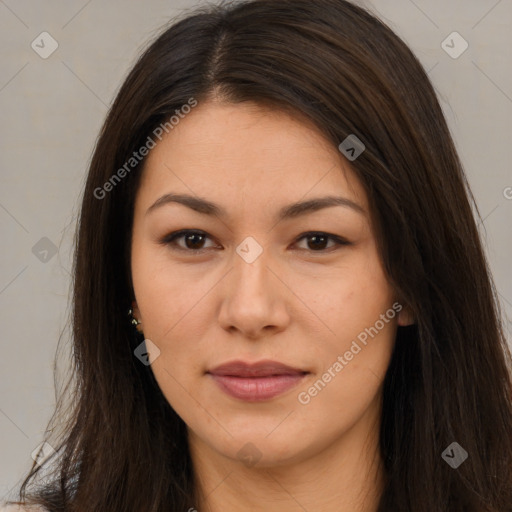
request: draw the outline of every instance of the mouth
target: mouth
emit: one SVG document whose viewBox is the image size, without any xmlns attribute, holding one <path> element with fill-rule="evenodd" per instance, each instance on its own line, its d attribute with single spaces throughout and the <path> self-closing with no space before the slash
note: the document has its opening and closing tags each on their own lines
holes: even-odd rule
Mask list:
<svg viewBox="0 0 512 512">
<path fill-rule="evenodd" d="M 206 372 L 223 392 L 234 398 L 251 402 L 266 401 L 284 393 L 297 385 L 310 372 L 274 361 L 265 360 L 253 364 L 242 361 L 237 361 L 226 363 Z"/>
</svg>

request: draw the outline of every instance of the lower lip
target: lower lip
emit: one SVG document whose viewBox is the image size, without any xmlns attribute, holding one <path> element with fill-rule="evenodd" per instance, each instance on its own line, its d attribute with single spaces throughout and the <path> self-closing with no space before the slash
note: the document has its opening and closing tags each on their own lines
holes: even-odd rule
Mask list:
<svg viewBox="0 0 512 512">
<path fill-rule="evenodd" d="M 251 402 L 263 401 L 271 399 L 294 387 L 303 379 L 306 374 L 278 375 L 263 377 L 240 377 L 209 374 L 223 391 L 232 397 Z"/>
</svg>

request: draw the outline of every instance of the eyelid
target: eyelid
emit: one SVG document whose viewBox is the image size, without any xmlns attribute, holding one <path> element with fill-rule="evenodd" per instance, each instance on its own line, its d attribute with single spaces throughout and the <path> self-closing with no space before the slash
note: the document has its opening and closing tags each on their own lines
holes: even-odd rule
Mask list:
<svg viewBox="0 0 512 512">
<path fill-rule="evenodd" d="M 172 247 L 170 249 L 199 255 L 212 248 L 203 248 L 195 250 L 182 247 L 176 245 L 174 241 L 188 234 L 195 234 L 204 236 L 211 239 L 213 238 L 207 233 L 201 230 L 193 229 L 183 229 L 170 233 L 162 238 L 159 243 Z M 301 251 L 306 251 L 312 254 L 324 255 L 329 253 L 341 246 L 353 245 L 352 243 L 344 238 L 328 232 L 320 231 L 307 231 L 297 236 L 293 243 L 296 244 L 303 239 L 314 236 L 323 236 L 335 242 L 335 245 L 327 249 L 323 249 L 316 251 L 308 249 L 297 249 Z"/>
</svg>

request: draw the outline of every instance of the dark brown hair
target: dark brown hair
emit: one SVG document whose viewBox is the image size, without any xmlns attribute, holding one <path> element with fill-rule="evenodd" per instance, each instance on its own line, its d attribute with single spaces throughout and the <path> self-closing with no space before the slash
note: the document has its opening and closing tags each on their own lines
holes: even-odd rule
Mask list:
<svg viewBox="0 0 512 512">
<path fill-rule="evenodd" d="M 132 354 L 141 340 L 126 316 L 133 297 L 130 272 L 130 241 L 134 201 L 144 160 L 100 200 L 95 194 L 147 139 L 154 129 L 194 97 L 200 104 L 214 97 L 233 103 L 250 101 L 308 117 L 336 148 L 349 134 L 355 134 L 367 148 L 351 165 L 366 190 L 373 212 L 381 257 L 390 282 L 416 317 L 416 325 L 399 329 L 392 358 L 384 383 L 380 446 L 386 481 L 378 512 L 512 511 L 512 404 L 511 357 L 502 328 L 497 297 L 481 245 L 472 208 L 479 215 L 433 87 L 419 62 L 400 38 L 366 10 L 344 0 L 253 0 L 206 7 L 191 13 L 168 28 L 144 51 L 119 91 L 100 134 L 87 177 L 76 238 L 73 305 L 73 397 L 59 438 L 48 442 L 59 451 L 39 468 L 35 464 L 20 489 L 20 501 L 45 505 L 51 512 L 184 511 L 195 505 L 195 483 L 184 424 L 165 399 L 151 371 Z M 442 459 L 442 452 L 455 440 L 470 454 L 467 460 L 455 470 Z M 26 486 L 50 463 L 54 464 L 44 483 L 27 495 Z"/>
</svg>

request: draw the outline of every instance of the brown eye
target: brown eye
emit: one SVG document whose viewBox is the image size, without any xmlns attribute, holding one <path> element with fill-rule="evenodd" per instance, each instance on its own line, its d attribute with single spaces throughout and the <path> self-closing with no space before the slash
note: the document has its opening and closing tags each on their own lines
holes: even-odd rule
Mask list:
<svg viewBox="0 0 512 512">
<path fill-rule="evenodd" d="M 204 246 L 205 240 L 210 238 L 206 235 L 208 234 L 198 231 L 186 230 L 182 230 L 178 232 L 172 233 L 161 240 L 162 244 L 171 246 L 173 248 L 180 250 L 191 252 L 200 252 L 208 248 Z M 179 239 L 183 239 L 183 243 L 177 243 Z"/>
<path fill-rule="evenodd" d="M 203 249 L 202 245 L 204 244 L 204 234 L 192 233 L 187 235 L 183 235 L 184 237 L 185 246 L 190 249 Z"/>
<path fill-rule="evenodd" d="M 328 251 L 334 247 L 342 245 L 350 245 L 350 242 L 339 237 L 335 235 L 330 234 L 321 232 L 314 232 L 312 233 L 306 233 L 302 235 L 297 241 L 305 239 L 307 240 L 305 250 L 308 250 L 312 252 L 317 252 Z M 326 247 L 329 241 L 335 242 L 330 247 Z"/>
</svg>

